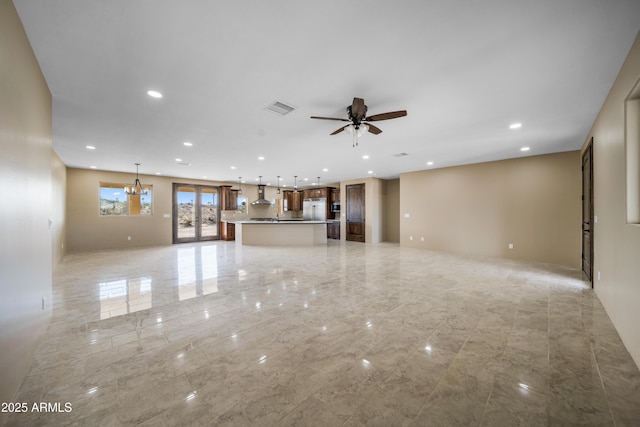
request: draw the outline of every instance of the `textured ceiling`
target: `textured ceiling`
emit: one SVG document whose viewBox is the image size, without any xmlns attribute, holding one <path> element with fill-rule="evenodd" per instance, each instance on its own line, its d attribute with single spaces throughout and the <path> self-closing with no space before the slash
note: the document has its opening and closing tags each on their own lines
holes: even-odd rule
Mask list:
<svg viewBox="0 0 640 427">
<path fill-rule="evenodd" d="M 68 167 L 134 172 L 136 162 L 141 163 L 140 173 L 226 181 L 262 179 L 275 185 L 277 174 L 290 186 L 294 176 L 324 183 L 372 176 L 387 178 L 409 171 L 580 149 L 640 27 L 640 0 L 543 0 L 336 1 L 308 2 L 296 0 L 247 1 L 93 0 L 13 0 L 53 96 L 53 145 Z M 364 135 L 355 149 L 348 134 L 329 135 L 343 123 L 309 119 L 311 115 L 343 117 L 354 96 L 364 98 L 370 115 L 406 108 L 407 117 L 375 123 L 384 133 Z M 284 118 L 264 109 L 275 100 L 287 103 L 297 108 Z M 150 88 L 164 93 L 163 99 L 153 99 L 145 94 Z M 519 130 L 508 129 L 513 122 L 523 123 Z M 191 166 L 176 165 L 176 157 Z"/>
</svg>

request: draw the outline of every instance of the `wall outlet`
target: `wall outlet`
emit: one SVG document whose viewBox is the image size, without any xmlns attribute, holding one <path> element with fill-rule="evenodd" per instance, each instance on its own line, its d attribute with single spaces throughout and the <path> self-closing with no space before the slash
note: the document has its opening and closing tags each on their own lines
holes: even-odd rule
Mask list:
<svg viewBox="0 0 640 427">
<path fill-rule="evenodd" d="M 127 238 L 129 241 L 133 239 L 132 238 L 131 236 L 127 236 L 129 237 Z"/>
<path fill-rule="evenodd" d="M 413 236 L 409 236 L 409 239 L 410 241 L 413 240 Z"/>
<path fill-rule="evenodd" d="M 164 216 L 162 217 L 166 218 L 170 218 L 170 214 L 166 213 L 162 215 Z"/>
<path fill-rule="evenodd" d="M 510 243 L 508 246 L 509 249 L 513 249 L 514 247 L 513 243 Z"/>
<path fill-rule="evenodd" d="M 426 239 L 423 237 L 421 237 L 421 241 L 424 241 Z"/>
<path fill-rule="evenodd" d="M 601 279 L 601 274 L 599 270 L 597 273 L 597 280 L 600 281 Z"/>
<path fill-rule="evenodd" d="M 410 214 L 409 213 L 405 213 L 404 216 L 406 218 L 410 218 Z"/>
</svg>

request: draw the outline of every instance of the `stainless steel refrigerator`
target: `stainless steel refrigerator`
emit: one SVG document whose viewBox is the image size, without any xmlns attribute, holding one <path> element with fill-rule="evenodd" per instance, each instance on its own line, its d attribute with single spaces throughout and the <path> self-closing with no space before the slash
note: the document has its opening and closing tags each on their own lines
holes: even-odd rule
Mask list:
<svg viewBox="0 0 640 427">
<path fill-rule="evenodd" d="M 326 221 L 326 198 L 314 198 L 310 199 L 303 199 L 303 220 Z"/>
</svg>

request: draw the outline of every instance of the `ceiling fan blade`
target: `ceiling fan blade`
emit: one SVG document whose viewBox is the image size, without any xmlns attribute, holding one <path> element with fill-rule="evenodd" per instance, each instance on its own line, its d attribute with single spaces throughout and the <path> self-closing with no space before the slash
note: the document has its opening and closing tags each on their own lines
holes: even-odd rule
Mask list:
<svg viewBox="0 0 640 427">
<path fill-rule="evenodd" d="M 354 98 L 352 103 L 351 112 L 355 119 L 356 118 L 360 118 L 360 119 L 364 118 L 364 117 L 366 113 L 366 107 L 364 103 L 364 100 L 360 98 Z"/>
<path fill-rule="evenodd" d="M 381 129 L 371 124 L 367 123 L 368 127 L 368 132 L 369 132 L 376 135 L 381 133 L 382 131 Z"/>
<path fill-rule="evenodd" d="M 334 118 L 326 117 L 312 116 L 309 118 L 315 119 L 332 120 L 349 122 L 350 120 L 342 118 Z"/>
<path fill-rule="evenodd" d="M 351 125 L 349 124 L 350 125 L 346 125 L 343 127 L 338 129 L 330 134 L 331 135 L 335 135 L 343 131 L 349 126 Z"/>
<path fill-rule="evenodd" d="M 370 116 L 365 119 L 367 121 L 378 121 L 392 119 L 402 117 L 407 115 L 407 111 L 405 110 L 400 110 L 402 111 L 397 111 L 378 114 Z"/>
</svg>

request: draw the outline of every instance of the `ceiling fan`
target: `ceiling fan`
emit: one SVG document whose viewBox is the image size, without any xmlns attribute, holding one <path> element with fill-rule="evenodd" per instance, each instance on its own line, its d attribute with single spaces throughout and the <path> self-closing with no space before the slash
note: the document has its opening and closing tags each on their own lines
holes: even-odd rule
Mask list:
<svg viewBox="0 0 640 427">
<path fill-rule="evenodd" d="M 402 110 L 378 114 L 370 116 L 366 116 L 368 108 L 364 103 L 364 99 L 360 98 L 354 98 L 352 105 L 346 107 L 348 119 L 327 117 L 311 116 L 312 119 L 334 120 L 348 122 L 348 124 L 331 133 L 332 136 L 344 131 L 353 135 L 354 146 L 358 145 L 358 137 L 362 135 L 367 131 L 374 134 L 379 134 L 383 131 L 369 122 L 387 120 L 402 117 L 407 115 L 407 110 Z"/>
</svg>

